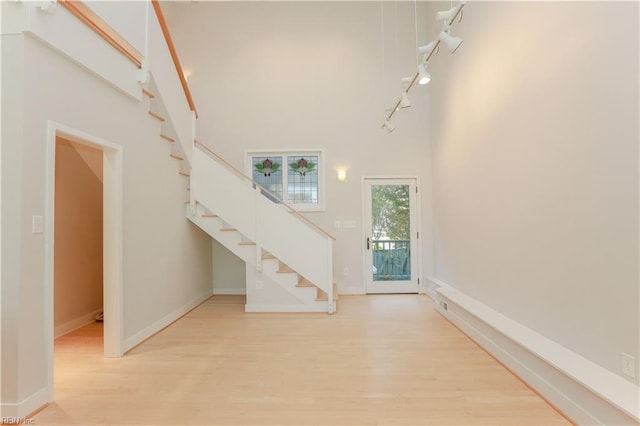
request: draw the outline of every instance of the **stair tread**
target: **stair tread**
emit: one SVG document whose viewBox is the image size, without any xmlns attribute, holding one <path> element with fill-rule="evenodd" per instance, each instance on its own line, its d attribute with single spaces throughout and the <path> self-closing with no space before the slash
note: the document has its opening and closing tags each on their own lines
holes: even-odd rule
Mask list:
<svg viewBox="0 0 640 426">
<path fill-rule="evenodd" d="M 187 177 L 190 177 L 190 174 L 185 172 L 179 172 L 179 175 Z"/>
<path fill-rule="evenodd" d="M 237 231 L 237 229 L 233 228 L 220 228 L 219 230 L 223 232 L 230 232 Z"/>
<path fill-rule="evenodd" d="M 175 141 L 175 139 L 165 134 L 162 134 L 161 132 L 160 137 L 172 143 L 176 142 Z"/>
<path fill-rule="evenodd" d="M 245 246 L 257 245 L 256 244 L 255 242 L 248 241 L 244 241 L 239 243 L 238 244 L 238 245 Z"/>
<path fill-rule="evenodd" d="M 148 114 L 153 117 L 162 122 L 166 121 L 166 118 L 152 111 L 148 111 Z"/>
<path fill-rule="evenodd" d="M 154 99 L 155 97 L 155 95 L 151 92 L 146 89 L 143 88 L 142 91 L 142 93 L 146 96 L 151 99 Z"/>
<path fill-rule="evenodd" d="M 215 218 L 219 217 L 219 216 L 215 214 L 205 213 L 206 214 L 202 214 L 201 217 L 206 218 Z"/>
<path fill-rule="evenodd" d="M 278 259 L 275 256 L 269 253 L 264 253 L 266 254 L 263 254 L 262 258 L 263 260 L 268 259 Z"/>
<path fill-rule="evenodd" d="M 174 154 L 170 154 L 170 157 L 178 160 L 184 160 L 184 158 L 178 155 Z"/>
</svg>

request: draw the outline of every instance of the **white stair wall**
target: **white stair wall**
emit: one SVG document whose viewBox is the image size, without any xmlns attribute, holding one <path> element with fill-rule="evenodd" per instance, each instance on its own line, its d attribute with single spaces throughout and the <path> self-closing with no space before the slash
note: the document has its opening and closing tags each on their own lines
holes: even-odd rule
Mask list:
<svg viewBox="0 0 640 426">
<path fill-rule="evenodd" d="M 249 241 L 255 242 L 255 264 L 258 271 L 262 269 L 261 248 L 272 254 L 327 294 L 331 302 L 327 302 L 327 311 L 333 313 L 333 281 L 332 276 L 333 238 L 315 229 L 285 208 L 282 203 L 274 203 L 262 195 L 259 188 L 240 173 L 230 170 L 228 166 L 199 148 L 195 148 L 192 153 L 191 194 L 192 206 L 201 205 L 234 227 Z M 226 246 L 235 253 L 238 248 Z"/>
<path fill-rule="evenodd" d="M 207 209 L 197 203 L 195 213 L 187 205 L 187 217 L 194 223 L 218 241 L 247 264 L 247 298 L 246 311 L 251 312 L 326 312 L 335 310 L 335 304 L 333 300 L 329 308 L 329 302 L 316 300 L 317 294 L 317 287 L 298 287 L 299 274 L 295 273 L 286 273 L 278 272 L 280 268 L 280 261 L 275 258 L 262 258 L 263 251 L 254 244 L 247 244 L 247 238 L 237 230 L 230 231 L 230 224 L 215 215 L 207 214 Z M 257 268 L 259 262 L 261 271 Z"/>
</svg>

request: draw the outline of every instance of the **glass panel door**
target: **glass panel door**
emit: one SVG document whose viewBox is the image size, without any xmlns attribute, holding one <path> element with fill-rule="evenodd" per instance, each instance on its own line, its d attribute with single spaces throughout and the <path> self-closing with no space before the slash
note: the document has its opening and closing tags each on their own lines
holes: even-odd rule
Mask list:
<svg viewBox="0 0 640 426">
<path fill-rule="evenodd" d="M 416 190 L 415 179 L 365 179 L 365 186 L 366 199 L 365 208 L 366 232 L 365 239 L 366 289 L 367 293 L 418 293 L 417 262 L 417 227 L 415 210 Z"/>
</svg>

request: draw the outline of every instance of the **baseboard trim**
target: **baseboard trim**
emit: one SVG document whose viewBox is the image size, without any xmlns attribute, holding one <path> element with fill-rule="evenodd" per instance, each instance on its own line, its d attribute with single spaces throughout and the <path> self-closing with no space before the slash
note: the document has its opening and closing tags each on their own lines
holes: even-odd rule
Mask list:
<svg viewBox="0 0 640 426">
<path fill-rule="evenodd" d="M 227 287 L 216 288 L 214 287 L 213 291 L 213 295 L 246 295 L 246 289 L 245 287 L 241 288 Z"/>
<path fill-rule="evenodd" d="M 42 407 L 49 404 L 50 400 L 50 396 L 47 388 L 43 388 L 21 401 L 16 403 L 2 403 L 0 411 L 2 419 L 22 420 L 24 425 L 24 419 L 31 414 L 37 411 Z M 14 424 L 18 424 L 16 421 Z"/>
<path fill-rule="evenodd" d="M 578 424 L 591 424 L 614 425 L 637 424 L 640 419 L 639 395 L 640 389 L 632 383 L 558 344 L 504 316 L 446 284 L 436 290 L 436 310 L 482 347 L 572 421 Z M 437 284 L 439 280 L 430 280 Z"/>
<path fill-rule="evenodd" d="M 123 344 L 123 351 L 125 353 L 149 338 L 182 317 L 212 296 L 211 292 L 206 292 L 179 308 L 173 311 L 151 325 L 143 329 L 125 340 Z"/>
<path fill-rule="evenodd" d="M 102 312 L 102 308 L 62 324 L 54 328 L 54 339 L 55 339 L 69 333 L 85 326 L 95 321 L 96 315 Z"/>
<path fill-rule="evenodd" d="M 322 312 L 326 313 L 328 309 L 326 302 L 325 302 L 320 305 L 285 305 L 263 304 L 245 304 L 245 312 L 250 313 L 292 313 L 315 312 Z"/>
</svg>

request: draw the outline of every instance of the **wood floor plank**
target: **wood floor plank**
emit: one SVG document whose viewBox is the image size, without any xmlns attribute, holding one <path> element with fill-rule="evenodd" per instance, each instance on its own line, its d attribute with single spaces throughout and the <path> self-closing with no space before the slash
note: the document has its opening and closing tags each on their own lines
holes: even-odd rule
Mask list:
<svg viewBox="0 0 640 426">
<path fill-rule="evenodd" d="M 102 358 L 101 324 L 96 323 L 62 337 L 55 342 L 55 403 L 33 416 L 37 425 L 78 424 L 205 425 L 565 425 L 570 423 L 469 339 L 433 310 L 430 298 L 415 295 L 342 296 L 338 314 L 253 314 L 244 312 L 244 296 L 215 296 L 120 359 Z"/>
</svg>

